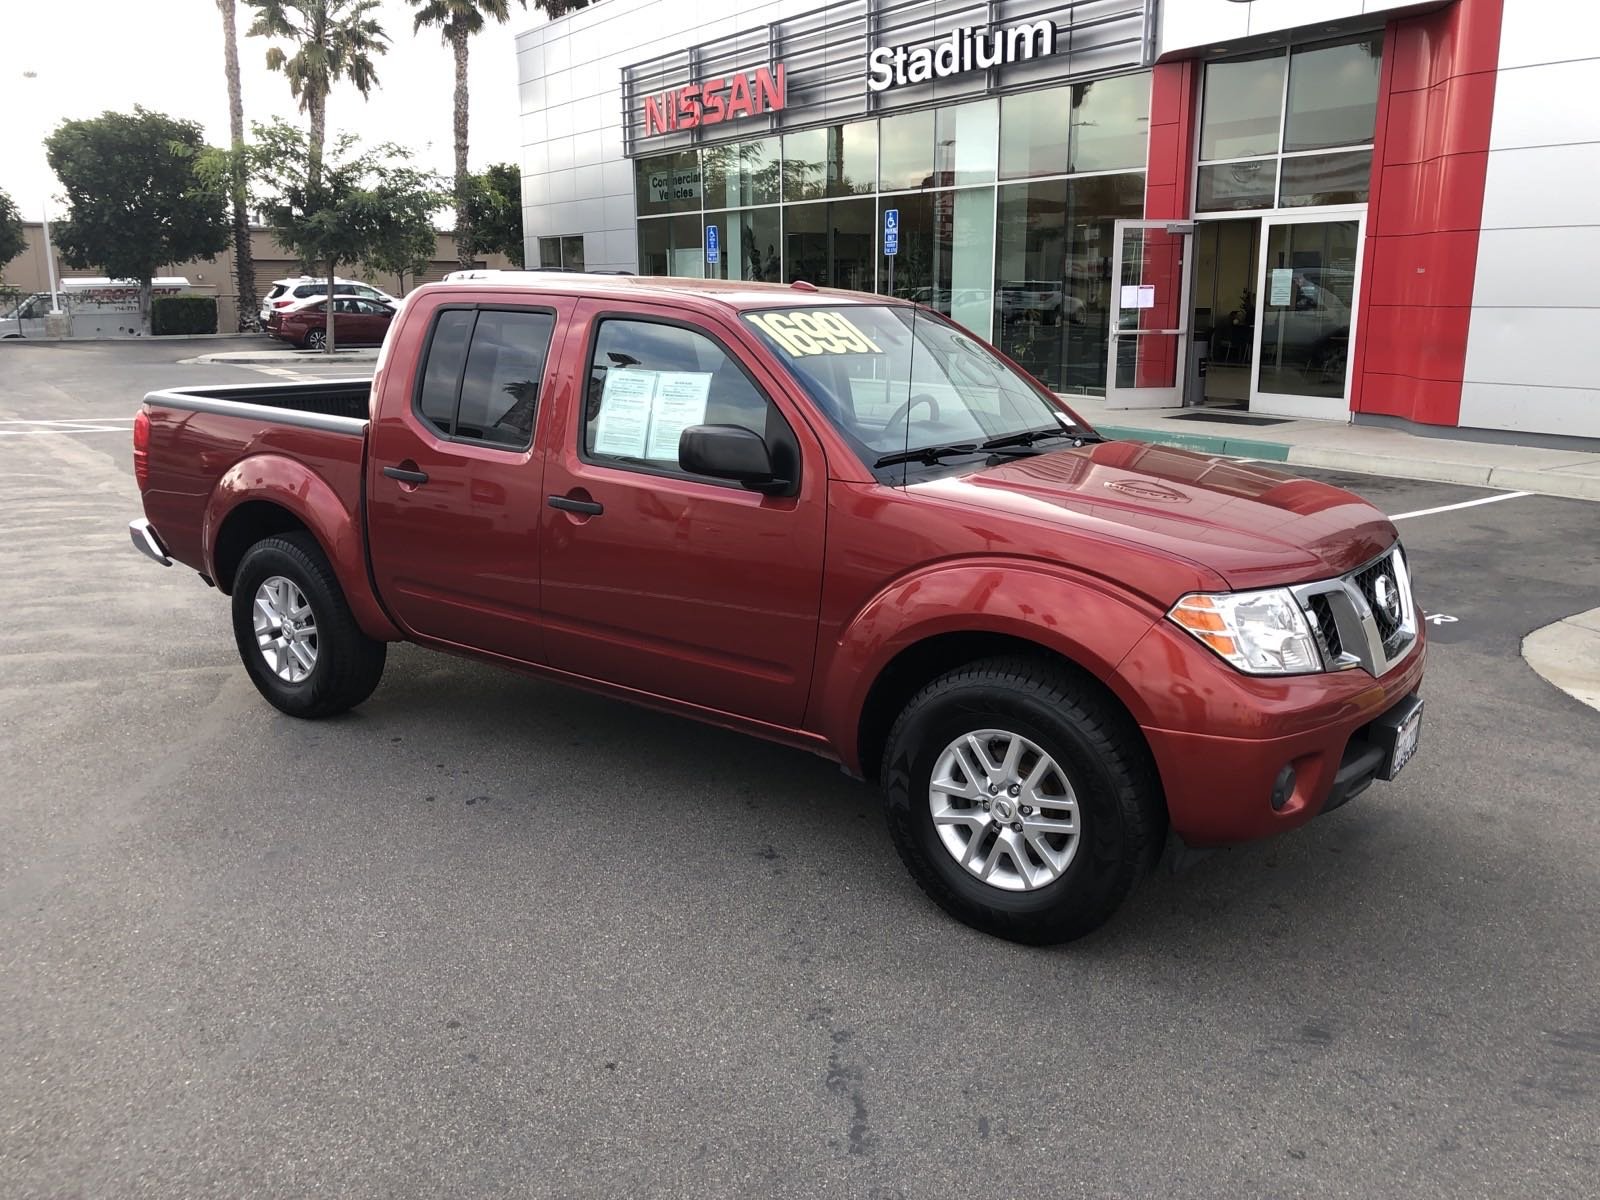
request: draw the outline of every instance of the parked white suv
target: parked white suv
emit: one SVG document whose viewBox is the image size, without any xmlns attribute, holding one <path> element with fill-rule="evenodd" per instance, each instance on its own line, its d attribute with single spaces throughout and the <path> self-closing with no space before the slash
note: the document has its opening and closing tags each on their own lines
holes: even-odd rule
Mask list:
<svg viewBox="0 0 1600 1200">
<path fill-rule="evenodd" d="M 274 310 L 285 310 L 298 300 L 326 294 L 327 279 L 309 276 L 276 280 L 263 299 L 259 317 L 264 326 Z M 354 296 L 389 304 L 396 304 L 396 298 L 382 290 L 362 282 L 335 277 L 335 294 Z"/>
</svg>

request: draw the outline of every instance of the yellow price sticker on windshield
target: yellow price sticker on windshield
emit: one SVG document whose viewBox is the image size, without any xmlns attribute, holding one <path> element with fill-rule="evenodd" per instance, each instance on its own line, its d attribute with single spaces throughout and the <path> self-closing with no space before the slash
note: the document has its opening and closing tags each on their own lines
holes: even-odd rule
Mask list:
<svg viewBox="0 0 1600 1200">
<path fill-rule="evenodd" d="M 882 354 L 881 348 L 842 313 L 835 311 L 790 311 L 749 314 L 746 318 L 770 336 L 791 358 L 828 354 Z"/>
</svg>

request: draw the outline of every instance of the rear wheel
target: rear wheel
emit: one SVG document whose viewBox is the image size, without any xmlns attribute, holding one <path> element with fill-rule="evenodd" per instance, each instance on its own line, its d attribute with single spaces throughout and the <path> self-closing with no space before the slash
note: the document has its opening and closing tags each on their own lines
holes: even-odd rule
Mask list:
<svg viewBox="0 0 1600 1200">
<path fill-rule="evenodd" d="M 1152 766 L 1132 721 L 1071 672 L 1044 660 L 1009 658 L 972 663 L 940 677 L 912 698 L 890 732 L 882 777 L 890 831 L 902 859 L 925 892 L 951 915 L 980 930 L 1021 943 L 1048 944 L 1079 938 L 1107 920 L 1158 854 L 1165 835 L 1164 807 Z"/>
<path fill-rule="evenodd" d="M 306 533 L 291 533 L 262 540 L 247 552 L 235 576 L 232 597 L 232 615 L 236 641 L 245 669 L 265 699 L 285 713 L 302 718 L 319 718 L 346 711 L 368 698 L 381 678 L 386 656 L 386 644 L 367 637 L 356 623 L 331 568 L 316 540 Z"/>
<path fill-rule="evenodd" d="M 320 351 L 325 348 L 327 339 L 325 331 L 320 329 L 310 329 L 304 337 L 304 347 L 311 350 Z"/>
</svg>

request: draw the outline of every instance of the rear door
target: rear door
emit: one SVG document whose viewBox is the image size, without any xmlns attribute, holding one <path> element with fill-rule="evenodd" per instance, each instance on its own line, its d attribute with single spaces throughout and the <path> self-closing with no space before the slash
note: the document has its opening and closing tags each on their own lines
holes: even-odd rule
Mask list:
<svg viewBox="0 0 1600 1200">
<path fill-rule="evenodd" d="M 538 600 L 538 550 L 543 507 L 541 454 L 535 449 L 534 428 L 541 408 L 564 397 L 559 390 L 551 397 L 558 346 L 575 303 L 571 299 L 538 297 L 516 304 L 479 304 L 437 295 L 420 301 L 392 356 L 418 362 L 415 372 L 385 375 L 370 438 L 367 493 L 370 551 L 377 590 L 398 622 L 414 637 L 490 652 L 533 664 L 544 659 Z M 408 333 L 413 322 L 422 331 L 415 342 Z"/>
<path fill-rule="evenodd" d="M 584 393 L 560 396 L 543 489 L 542 599 L 550 665 L 583 676 L 786 727 L 799 727 L 804 712 L 817 630 L 826 513 L 824 453 L 780 386 L 742 346 L 736 330 L 685 310 L 589 299 L 581 305 L 565 351 L 585 375 Z M 725 481 L 690 475 L 677 462 L 677 434 L 684 424 L 739 424 L 763 434 L 777 461 L 799 476 L 793 495 L 764 495 Z"/>
</svg>

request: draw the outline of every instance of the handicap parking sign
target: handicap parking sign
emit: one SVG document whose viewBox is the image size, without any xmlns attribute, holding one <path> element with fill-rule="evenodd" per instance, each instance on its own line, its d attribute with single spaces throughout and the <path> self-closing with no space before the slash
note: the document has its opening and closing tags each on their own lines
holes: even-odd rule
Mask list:
<svg viewBox="0 0 1600 1200">
<path fill-rule="evenodd" d="M 720 246 L 718 225 L 708 225 L 705 229 L 705 245 L 706 263 L 711 264 L 717 264 L 720 256 Z"/>
<path fill-rule="evenodd" d="M 898 248 L 898 209 L 885 209 L 883 219 L 883 253 L 887 256 L 893 256 L 897 254 Z"/>
</svg>

